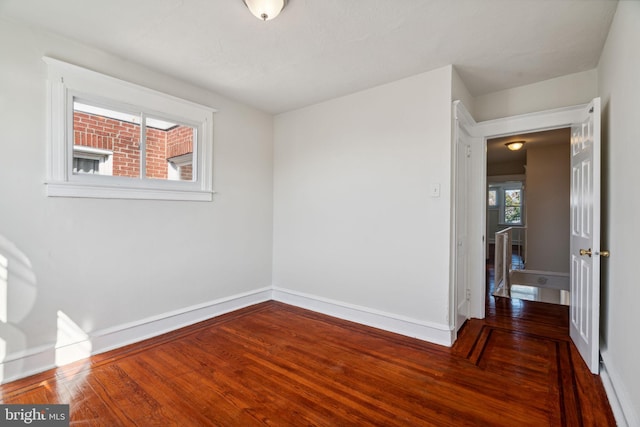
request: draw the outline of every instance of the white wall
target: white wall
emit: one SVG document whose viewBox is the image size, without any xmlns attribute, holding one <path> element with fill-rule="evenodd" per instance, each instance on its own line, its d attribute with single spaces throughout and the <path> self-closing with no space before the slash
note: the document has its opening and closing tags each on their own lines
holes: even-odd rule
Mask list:
<svg viewBox="0 0 640 427">
<path fill-rule="evenodd" d="M 568 75 L 532 84 L 496 92 L 479 96 L 474 99 L 474 118 L 478 121 L 482 121 L 512 116 L 531 112 L 542 111 L 557 108 L 588 103 L 597 96 L 597 74 L 596 69 Z"/>
<path fill-rule="evenodd" d="M 431 324 L 438 328 L 449 329 L 449 255 L 451 144 L 451 77 L 452 67 L 439 69 L 347 96 L 276 116 L 275 126 L 274 231 L 274 286 L 318 298 Z M 440 197 L 430 197 L 430 183 L 440 184 Z"/>
<path fill-rule="evenodd" d="M 640 235 L 638 226 L 640 169 L 637 162 L 640 157 L 640 131 L 638 126 L 640 115 L 638 104 L 640 97 L 640 55 L 638 49 L 640 45 L 640 2 L 621 1 L 619 5 L 599 63 L 599 92 L 602 99 L 603 113 L 603 224 L 603 248 L 611 250 L 611 257 L 603 262 L 603 280 L 601 317 L 602 353 L 606 368 L 612 380 L 630 426 L 640 425 L 640 366 L 637 361 L 640 350 L 637 327 L 640 323 L 640 311 L 636 308 L 640 297 L 637 263 L 637 248 Z"/>
<path fill-rule="evenodd" d="M 528 269 L 569 273 L 570 197 L 570 151 L 569 138 L 566 143 L 547 145 L 532 145 L 527 148 L 527 167 L 525 197 L 527 234 L 526 260 Z"/>
<path fill-rule="evenodd" d="M 272 259 L 272 116 L 77 43 L 8 22 L 0 22 L 0 126 L 3 130 L 0 150 L 0 270 L 3 257 L 9 259 L 9 281 L 0 281 L 0 361 L 49 350 L 56 340 L 56 311 L 61 310 L 86 333 L 105 330 L 188 307 L 270 286 Z M 45 139 L 46 71 L 43 54 L 216 108 L 214 129 L 214 202 L 189 202 L 48 198 L 45 194 Z M 21 374 L 17 372 L 4 372 L 4 377 Z"/>
</svg>

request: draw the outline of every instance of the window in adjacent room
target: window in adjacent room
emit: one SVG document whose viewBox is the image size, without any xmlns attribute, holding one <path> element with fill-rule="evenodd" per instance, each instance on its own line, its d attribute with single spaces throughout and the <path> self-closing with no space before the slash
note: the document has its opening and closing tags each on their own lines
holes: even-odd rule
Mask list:
<svg viewBox="0 0 640 427">
<path fill-rule="evenodd" d="M 516 189 L 504 189 L 504 211 L 503 215 L 505 224 L 522 224 L 521 205 L 521 199 L 522 191 L 521 187 Z"/>
<path fill-rule="evenodd" d="M 487 202 L 489 207 L 493 208 L 498 206 L 498 190 L 495 188 L 490 188 L 488 191 L 488 202 Z"/>
<path fill-rule="evenodd" d="M 487 204 L 489 215 L 494 215 L 494 221 L 498 224 L 511 226 L 512 225 L 524 225 L 523 217 L 524 185 L 523 181 L 509 181 L 496 184 L 491 184 L 488 189 L 487 194 Z"/>
</svg>

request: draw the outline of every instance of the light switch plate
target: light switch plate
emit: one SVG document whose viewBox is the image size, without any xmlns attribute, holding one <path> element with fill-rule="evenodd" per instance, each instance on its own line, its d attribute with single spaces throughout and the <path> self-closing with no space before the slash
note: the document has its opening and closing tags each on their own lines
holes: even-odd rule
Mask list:
<svg viewBox="0 0 640 427">
<path fill-rule="evenodd" d="M 435 198 L 440 197 L 440 184 L 438 183 L 432 183 L 430 187 L 430 196 Z"/>
</svg>

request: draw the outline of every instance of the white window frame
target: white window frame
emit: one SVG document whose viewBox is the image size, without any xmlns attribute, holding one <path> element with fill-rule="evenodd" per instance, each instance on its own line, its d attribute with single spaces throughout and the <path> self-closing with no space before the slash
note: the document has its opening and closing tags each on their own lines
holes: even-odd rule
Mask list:
<svg viewBox="0 0 640 427">
<path fill-rule="evenodd" d="M 500 221 L 502 225 L 517 226 L 522 226 L 524 223 L 524 183 L 519 183 L 515 184 L 506 185 L 502 186 L 501 191 L 501 195 L 502 203 L 500 207 Z M 506 191 L 510 191 L 513 190 L 518 190 L 520 193 L 520 222 L 506 222 L 506 208 L 508 207 L 506 204 Z"/>
<path fill-rule="evenodd" d="M 48 57 L 42 57 L 48 67 L 48 160 L 47 195 L 55 197 L 73 197 L 207 201 L 213 200 L 212 176 L 213 132 L 213 114 L 215 109 L 175 97 Z M 139 114 L 143 120 L 147 117 L 161 119 L 196 128 L 194 146 L 194 181 L 181 181 L 124 177 L 88 174 L 73 174 L 73 99 L 109 108 Z M 144 163 L 144 150 L 141 150 L 141 163 Z"/>
<path fill-rule="evenodd" d="M 486 205 L 487 211 L 491 210 L 495 210 L 499 211 L 498 226 L 525 226 L 526 222 L 526 213 L 525 209 L 526 199 L 525 189 L 526 185 L 526 175 L 517 175 L 509 175 L 489 176 L 487 180 L 487 200 Z M 521 223 L 505 223 L 505 190 L 511 190 L 514 189 L 521 189 Z M 497 206 L 489 206 L 488 201 L 488 191 L 492 189 L 497 189 Z"/>
</svg>

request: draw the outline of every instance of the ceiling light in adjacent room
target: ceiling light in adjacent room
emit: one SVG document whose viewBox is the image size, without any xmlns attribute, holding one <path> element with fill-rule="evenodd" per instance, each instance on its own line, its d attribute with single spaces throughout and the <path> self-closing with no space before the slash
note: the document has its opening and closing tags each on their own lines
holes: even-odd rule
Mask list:
<svg viewBox="0 0 640 427">
<path fill-rule="evenodd" d="M 523 148 L 525 141 L 513 141 L 505 144 L 508 149 L 512 151 L 517 151 Z"/>
<path fill-rule="evenodd" d="M 254 16 L 264 21 L 270 20 L 278 16 L 287 4 L 289 0 L 243 0 L 245 4 Z"/>
</svg>

